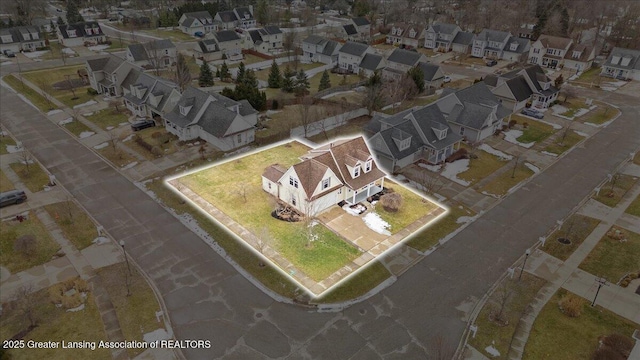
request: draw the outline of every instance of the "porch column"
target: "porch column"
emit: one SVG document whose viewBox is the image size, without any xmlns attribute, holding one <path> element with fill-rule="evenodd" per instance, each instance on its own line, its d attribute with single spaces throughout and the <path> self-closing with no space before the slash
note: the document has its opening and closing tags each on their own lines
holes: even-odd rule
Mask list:
<svg viewBox="0 0 640 360">
<path fill-rule="evenodd" d="M 371 184 L 370 186 L 370 184 L 368 185 L 367 186 L 367 197 L 371 196 L 370 195 Z"/>
<path fill-rule="evenodd" d="M 385 180 L 384 176 L 381 181 L 381 188 L 384 188 L 384 178 Z"/>
<path fill-rule="evenodd" d="M 354 189 L 353 192 L 354 193 L 352 199 L 352 203 L 355 204 L 356 192 L 357 190 Z"/>
</svg>

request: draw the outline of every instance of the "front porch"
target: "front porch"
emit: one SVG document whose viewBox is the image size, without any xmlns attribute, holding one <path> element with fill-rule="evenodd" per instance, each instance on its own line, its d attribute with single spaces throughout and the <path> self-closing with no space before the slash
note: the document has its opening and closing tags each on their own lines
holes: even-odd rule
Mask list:
<svg viewBox="0 0 640 360">
<path fill-rule="evenodd" d="M 351 195 L 345 198 L 345 202 L 346 202 L 350 205 L 354 205 L 361 202 L 365 201 L 369 197 L 374 195 L 382 191 L 384 186 L 384 178 L 383 178 L 375 182 L 367 185 L 355 191 L 351 190 L 347 195 Z"/>
</svg>

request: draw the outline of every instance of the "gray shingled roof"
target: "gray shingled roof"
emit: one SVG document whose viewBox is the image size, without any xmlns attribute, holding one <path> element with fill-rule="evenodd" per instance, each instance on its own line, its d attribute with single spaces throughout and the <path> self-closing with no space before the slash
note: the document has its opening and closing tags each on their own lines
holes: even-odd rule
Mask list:
<svg viewBox="0 0 640 360">
<path fill-rule="evenodd" d="M 433 81 L 439 79 L 434 77 L 440 67 L 437 65 L 423 62 L 419 62 L 418 65 L 422 71 L 424 75 L 424 80 L 427 81 Z M 443 75 L 440 77 L 441 78 L 445 76 Z"/>
<path fill-rule="evenodd" d="M 203 53 L 209 53 L 216 52 L 220 50 L 218 45 L 214 39 L 205 39 L 207 40 L 202 40 L 198 41 L 198 45 Z M 208 50 L 207 46 L 211 46 L 212 45 L 214 46 L 214 50 Z"/>
<path fill-rule="evenodd" d="M 621 69 L 631 69 L 640 70 L 640 50 L 630 49 L 615 47 L 611 52 L 604 65 Z M 628 66 L 623 66 L 619 63 L 621 63 L 623 57 L 631 58 Z M 614 55 L 620 56 L 621 59 L 615 64 L 611 63 Z"/>
<path fill-rule="evenodd" d="M 323 42 L 328 41 L 327 39 L 317 35 L 311 35 L 309 36 L 303 40 L 303 43 L 316 44 L 314 45 L 320 44 Z"/>
<path fill-rule="evenodd" d="M 128 49 L 132 56 L 135 62 L 136 61 L 148 60 L 147 52 L 146 51 L 143 44 L 137 43 L 136 44 L 132 44 L 128 46 Z"/>
<path fill-rule="evenodd" d="M 68 31 L 70 29 L 75 29 L 77 37 L 91 37 L 100 36 L 104 35 L 100 26 L 98 22 L 92 21 L 87 22 L 82 22 L 73 24 L 63 25 L 59 25 L 60 34 L 65 38 L 69 38 Z M 87 27 L 98 30 L 98 34 L 93 34 L 88 35 L 85 30 L 86 26 Z"/>
<path fill-rule="evenodd" d="M 277 26 L 265 26 L 264 29 L 268 34 L 280 34 L 282 33 L 281 29 Z"/>
<path fill-rule="evenodd" d="M 253 43 L 257 45 L 261 44 L 263 41 L 260 30 L 249 30 L 249 34 Z"/>
<path fill-rule="evenodd" d="M 490 107 L 497 105 L 497 109 L 496 113 L 498 118 L 503 118 L 509 115 L 511 111 L 501 104 L 497 96 L 493 94 L 484 82 L 479 82 L 471 86 L 457 91 L 451 96 L 455 96 L 462 105 L 458 104 L 450 111 L 448 120 L 472 127 L 477 126 L 476 121 L 473 117 L 484 112 L 484 108 L 490 109 Z M 464 108 L 456 110 L 460 105 Z M 441 98 L 445 96 L 444 91 Z M 436 104 L 440 103 L 437 100 Z"/>
<path fill-rule="evenodd" d="M 394 62 L 410 66 L 415 66 L 419 61 L 422 54 L 417 52 L 401 49 L 397 48 L 391 53 L 387 59 L 390 62 Z"/>
<path fill-rule="evenodd" d="M 440 23 L 432 25 L 433 28 L 436 33 L 441 33 L 445 34 L 452 35 L 458 26 L 454 24 L 443 23 Z"/>
<path fill-rule="evenodd" d="M 521 54 L 525 52 L 525 51 L 529 51 L 530 44 L 530 40 L 528 39 L 511 36 L 508 41 L 507 41 L 503 50 L 506 52 L 518 53 Z M 510 50 L 511 44 L 513 43 L 517 43 L 518 47 L 514 50 Z"/>
<path fill-rule="evenodd" d="M 367 53 L 363 58 L 360 64 L 359 63 L 359 67 L 368 70 L 375 71 L 378 67 L 380 63 L 382 60 L 382 56 L 377 54 Z"/>
<path fill-rule="evenodd" d="M 356 56 L 363 56 L 363 55 L 367 50 L 369 46 L 365 44 L 349 41 L 348 41 L 340 48 L 340 52 Z"/>
<path fill-rule="evenodd" d="M 338 48 L 340 45 L 341 44 L 336 41 L 332 40 L 328 40 L 327 43 L 321 52 L 321 54 L 329 56 L 333 55 L 336 48 Z"/>
<path fill-rule="evenodd" d="M 507 32 L 488 29 L 483 29 L 476 37 L 477 39 L 489 41 L 493 41 L 501 43 L 501 42 L 505 41 L 510 34 Z"/>
<path fill-rule="evenodd" d="M 234 12 L 237 14 L 238 20 L 253 20 L 253 15 L 248 7 L 239 7 L 234 9 Z M 246 17 L 245 19 L 245 15 L 248 15 L 247 19 Z"/>
<path fill-rule="evenodd" d="M 370 23 L 366 18 L 362 17 L 356 17 L 351 19 L 356 26 L 361 26 L 370 25 Z"/>
<path fill-rule="evenodd" d="M 215 33 L 214 36 L 218 42 L 223 42 L 239 40 L 240 38 L 238 34 L 233 30 L 223 30 Z"/>
<path fill-rule="evenodd" d="M 45 41 L 38 27 L 32 26 L 20 26 L 16 27 L 7 29 L 0 29 L 0 36 L 12 35 L 11 36 L 11 41 L 4 42 L 2 38 L 0 37 L 0 44 L 7 44 L 19 42 Z M 38 39 L 34 40 L 30 38 L 30 33 L 34 33 L 38 34 Z"/>
<path fill-rule="evenodd" d="M 518 102 L 531 98 L 530 97 L 533 93 L 530 88 L 523 76 L 519 76 L 512 79 L 506 80 L 506 84 L 509 88 Z"/>
<path fill-rule="evenodd" d="M 216 14 L 220 17 L 223 22 L 230 22 L 237 21 L 238 19 L 234 11 L 221 11 Z"/>
<path fill-rule="evenodd" d="M 457 44 L 465 45 L 469 45 L 472 43 L 474 35 L 473 33 L 469 32 L 459 31 L 456 35 L 452 42 L 452 43 Z"/>
<path fill-rule="evenodd" d="M 347 35 L 355 35 L 358 33 L 354 25 L 352 24 L 347 24 L 343 26 L 344 30 L 345 31 Z"/>
</svg>

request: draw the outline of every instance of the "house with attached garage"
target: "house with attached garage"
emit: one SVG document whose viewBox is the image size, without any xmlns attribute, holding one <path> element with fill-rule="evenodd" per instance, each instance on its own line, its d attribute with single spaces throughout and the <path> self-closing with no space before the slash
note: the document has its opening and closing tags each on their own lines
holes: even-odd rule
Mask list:
<svg viewBox="0 0 640 360">
<path fill-rule="evenodd" d="M 98 22 L 92 21 L 88 22 L 83 22 L 65 25 L 59 25 L 57 29 L 57 36 L 60 42 L 63 46 L 70 47 L 89 45 L 94 45 L 104 43 L 107 39 L 106 35 L 103 32 Z"/>
<path fill-rule="evenodd" d="M 518 69 L 499 75 L 490 74 L 484 78 L 484 82 L 498 98 L 504 106 L 514 112 L 523 108 L 528 104 L 536 108 L 548 108 L 552 102 L 556 100 L 560 91 L 553 86 L 553 81 L 545 74 L 543 69 L 537 65 L 530 65 L 522 69 Z"/>
<path fill-rule="evenodd" d="M 528 63 L 554 69 L 561 67 L 564 58 L 573 44 L 573 40 L 569 38 L 565 38 L 547 35 L 543 34 L 532 44 L 529 53 Z"/>
<path fill-rule="evenodd" d="M 425 48 L 440 52 L 447 52 L 453 50 L 454 40 L 458 34 L 462 32 L 461 28 L 454 24 L 436 23 L 427 27 L 425 31 L 425 37 L 424 46 Z"/>
<path fill-rule="evenodd" d="M 508 32 L 485 29 L 478 34 L 474 36 L 472 43 L 471 56 L 475 57 L 484 58 L 495 59 L 497 60 L 502 58 L 504 48 L 512 37 Z"/>
<path fill-rule="evenodd" d="M 123 87 L 123 97 L 125 106 L 137 117 L 160 119 L 163 114 L 171 109 L 177 102 L 180 98 L 179 87 L 174 83 L 165 79 L 137 70 L 133 70 L 131 75 L 136 77 L 131 81 L 128 87 Z"/>
<path fill-rule="evenodd" d="M 16 53 L 22 51 L 35 51 L 35 50 L 46 46 L 45 41 L 40 30 L 34 26 L 19 26 L 21 27 L 5 28 L 0 29 L 0 52 L 4 52 L 6 50 L 10 50 Z"/>
<path fill-rule="evenodd" d="M 283 48 L 283 34 L 280 28 L 276 26 L 266 26 L 262 28 L 248 31 L 255 50 L 261 53 L 269 55 L 273 53 L 281 51 Z"/>
<path fill-rule="evenodd" d="M 424 62 L 420 62 L 417 66 L 422 70 L 424 77 L 425 89 L 437 89 L 441 87 L 443 83 L 445 75 L 440 66 L 433 64 Z"/>
<path fill-rule="evenodd" d="M 178 22 L 181 31 L 192 36 L 197 33 L 207 34 L 218 30 L 219 24 L 215 22 L 211 14 L 207 11 L 199 11 L 197 12 L 191 12 L 182 14 Z"/>
<path fill-rule="evenodd" d="M 215 93 L 210 93 L 191 87 L 187 87 L 172 110 L 162 116 L 167 131 L 177 136 L 181 140 L 185 141 L 199 138 L 224 151 L 244 146 L 253 142 L 255 138 L 255 132 L 257 121 L 257 112 L 246 100 L 236 101 Z"/>
<path fill-rule="evenodd" d="M 371 37 L 370 32 L 371 34 L 371 24 L 367 18 L 363 17 L 356 17 L 351 19 L 351 23 L 355 28 L 357 33 L 356 40 L 366 42 L 370 41 Z"/>
<path fill-rule="evenodd" d="M 240 60 L 243 58 L 242 51 L 242 40 L 240 36 L 233 30 L 223 30 L 217 32 L 213 34 L 213 38 L 224 57 L 230 60 Z"/>
<path fill-rule="evenodd" d="M 432 103 L 426 106 L 409 109 L 394 115 L 378 114 L 371 119 L 364 129 L 368 136 L 370 145 L 374 151 L 375 159 L 382 168 L 392 172 L 422 160 L 434 164 L 441 163 L 458 149 L 463 138 L 451 129 L 445 117 L 436 104 Z"/>
<path fill-rule="evenodd" d="M 520 38 L 515 36 L 510 36 L 505 45 L 502 52 L 500 59 L 515 62 L 526 62 L 529 52 L 531 44 L 529 39 Z"/>
<path fill-rule="evenodd" d="M 195 57 L 201 60 L 209 62 L 222 59 L 223 52 L 222 54 L 215 39 L 205 39 L 197 42 L 194 48 Z"/>
<path fill-rule="evenodd" d="M 108 55 L 97 58 L 86 60 L 85 65 L 90 85 L 96 92 L 110 96 L 122 96 L 122 86 L 127 87 L 126 82 L 127 78 L 131 79 L 130 73 L 134 70 L 141 71 L 142 69 L 127 61 L 114 55 Z"/>
<path fill-rule="evenodd" d="M 421 62 L 427 62 L 427 57 L 423 54 L 418 52 L 401 49 L 394 49 L 392 53 L 386 58 L 386 66 L 384 69 L 382 74 L 385 79 L 392 80 L 399 80 L 413 67 L 417 66 Z"/>
<path fill-rule="evenodd" d="M 245 29 L 252 28 L 256 26 L 256 21 L 253 15 L 253 6 L 251 5 L 247 7 L 239 7 L 232 10 L 226 11 L 221 11 L 216 14 L 214 18 L 215 21 L 220 24 L 220 29 L 227 30 L 232 30 L 238 27 Z"/>
<path fill-rule="evenodd" d="M 313 62 L 320 62 L 328 65 L 338 63 L 338 54 L 341 47 L 341 44 L 336 41 L 327 39 L 316 35 L 310 35 L 302 41 L 303 60 Z"/>
<path fill-rule="evenodd" d="M 605 63 L 602 65 L 601 75 L 604 76 L 611 77 L 623 80 L 640 80 L 640 50 L 620 48 L 616 47 L 611 52 Z"/>
<path fill-rule="evenodd" d="M 382 55 L 377 54 L 373 53 L 367 53 L 363 58 L 359 66 L 360 71 L 364 73 L 365 76 L 370 77 L 377 71 L 384 68 L 386 63 Z"/>
<path fill-rule="evenodd" d="M 379 169 L 369 148 L 363 137 L 362 136 L 351 139 L 339 140 L 311 150 L 301 158 L 302 161 L 288 168 L 275 164 L 266 168 L 262 176 L 262 189 L 302 213 L 309 216 L 315 216 L 327 209 L 343 201 L 349 204 L 356 204 L 382 191 L 386 174 Z"/>
<path fill-rule="evenodd" d="M 359 66 L 367 53 L 374 53 L 374 50 L 369 46 L 365 44 L 349 41 L 339 48 L 338 55 L 338 64 L 339 68 L 345 71 L 352 73 L 358 74 L 360 70 Z"/>
<path fill-rule="evenodd" d="M 423 44 L 424 44 L 424 30 L 416 25 L 413 24 L 398 23 L 391 25 L 391 29 L 386 38 L 386 43 L 406 48 L 417 48 Z"/>
<path fill-rule="evenodd" d="M 169 67 L 176 63 L 177 55 L 176 47 L 169 39 L 165 39 L 161 40 L 155 40 L 145 43 L 139 43 L 128 45 L 125 56 L 126 60 L 138 66 L 143 67 L 158 68 L 160 69 Z"/>
<path fill-rule="evenodd" d="M 479 142 L 490 136 L 502 127 L 503 123 L 507 122 L 511 114 L 510 110 L 501 104 L 500 100 L 493 94 L 484 82 L 480 82 L 463 89 L 451 92 L 444 92 L 439 99 L 435 103 L 443 114 L 452 130 L 457 134 L 464 137 L 471 142 Z"/>
<path fill-rule="evenodd" d="M 593 61 L 595 58 L 595 48 L 590 45 L 573 43 L 568 50 L 564 57 L 564 64 L 563 69 L 573 69 L 577 72 L 589 70 L 592 67 Z"/>
</svg>

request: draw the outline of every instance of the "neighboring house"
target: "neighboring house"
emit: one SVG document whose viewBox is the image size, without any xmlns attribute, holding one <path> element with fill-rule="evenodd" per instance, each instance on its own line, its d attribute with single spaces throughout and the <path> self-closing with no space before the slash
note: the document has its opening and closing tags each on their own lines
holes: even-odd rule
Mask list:
<svg viewBox="0 0 640 360">
<path fill-rule="evenodd" d="M 453 51 L 458 53 L 465 54 L 470 54 L 471 48 L 473 42 L 474 34 L 470 32 L 458 31 L 456 35 L 452 42 L 451 46 Z"/>
<path fill-rule="evenodd" d="M 232 30 L 236 27 L 238 22 L 238 18 L 236 14 L 232 9 L 228 11 L 221 11 L 216 14 L 214 20 L 221 25 L 219 25 L 220 30 Z"/>
<path fill-rule="evenodd" d="M 56 28 L 53 24 L 54 20 L 42 18 L 34 18 L 31 22 L 32 26 L 36 27 L 40 30 L 44 32 L 50 32 L 52 31 Z"/>
<path fill-rule="evenodd" d="M 238 7 L 233 10 L 238 20 L 237 26 L 244 29 L 248 29 L 256 27 L 256 21 L 253 15 L 253 6 L 249 5 L 248 7 Z"/>
<path fill-rule="evenodd" d="M 352 23 L 349 23 L 342 26 L 343 31 L 342 38 L 347 41 L 359 41 L 359 35 L 356 28 Z"/>
<path fill-rule="evenodd" d="M 363 17 L 351 18 L 351 22 L 354 26 L 356 30 L 358 35 L 356 40 L 368 42 L 371 38 L 371 24 L 367 18 Z"/>
<path fill-rule="evenodd" d="M 255 30 L 249 30 L 249 34 L 252 41 L 254 49 L 259 52 L 269 55 L 273 53 L 281 51 L 283 48 L 283 34 L 280 28 L 276 26 L 264 26 L 266 27 Z"/>
<path fill-rule="evenodd" d="M 245 100 L 235 101 L 215 93 L 208 93 L 192 87 L 187 87 L 177 103 L 172 110 L 163 115 L 165 126 L 168 131 L 184 141 L 200 138 L 221 150 L 225 151 L 244 146 L 253 142 L 255 138 L 255 132 L 257 121 L 257 111 Z"/>
<path fill-rule="evenodd" d="M 452 130 L 443 114 L 435 103 L 422 107 L 416 107 L 390 116 L 383 114 L 379 114 L 373 117 L 365 127 L 367 133 L 378 164 L 390 173 L 422 160 L 434 164 L 441 163 L 449 156 L 459 148 L 462 137 Z"/>
<path fill-rule="evenodd" d="M 484 82 L 479 82 L 471 86 L 454 92 L 447 93 L 443 93 L 439 100 L 435 103 L 442 112 L 452 130 L 457 134 L 464 137 L 471 142 L 478 142 L 483 140 L 493 134 L 502 127 L 504 119 L 510 116 L 511 111 L 501 104 L 499 99 L 494 95 Z"/>
<path fill-rule="evenodd" d="M 215 39 L 206 39 L 198 41 L 194 48 L 195 54 L 197 58 L 208 62 L 222 59 L 223 54 L 218 45 Z"/>
<path fill-rule="evenodd" d="M 177 53 L 176 47 L 168 38 L 163 40 L 156 40 L 145 43 L 132 44 L 128 46 L 125 56 L 126 60 L 140 67 L 163 68 L 169 67 L 176 63 Z"/>
<path fill-rule="evenodd" d="M 413 67 L 417 66 L 421 62 L 427 62 L 427 57 L 423 54 L 415 51 L 411 51 L 403 49 L 394 49 L 392 53 L 386 58 L 386 66 L 383 71 L 383 77 L 387 79 L 399 80 Z"/>
<path fill-rule="evenodd" d="M 218 24 L 214 22 L 214 19 L 208 11 L 200 11 L 196 12 L 183 13 L 178 22 L 181 31 L 192 36 L 198 33 L 204 34 L 213 32 L 218 30 Z"/>
<path fill-rule="evenodd" d="M 9 29 L 4 28 L 0 29 L 0 52 L 4 52 L 6 50 L 10 50 L 16 53 L 21 51 L 35 51 L 35 50 L 46 46 L 45 41 L 39 28 L 34 26 L 19 26 L 21 27 L 7 28 Z"/>
<path fill-rule="evenodd" d="M 266 168 L 262 176 L 262 189 L 302 213 L 309 216 L 316 216 L 323 211 L 344 201 L 349 204 L 356 204 L 382 191 L 386 174 L 378 168 L 371 151 L 362 136 L 351 139 L 337 141 L 309 151 L 307 155 L 303 156 L 302 161 L 286 169 L 276 163 Z"/>
<path fill-rule="evenodd" d="M 563 60 L 573 43 L 572 39 L 546 35 L 540 35 L 540 37 L 530 46 L 528 63 L 535 64 L 544 67 L 555 69 L 561 66 L 563 62 Z"/>
<path fill-rule="evenodd" d="M 359 66 L 363 59 L 366 54 L 374 52 L 372 48 L 365 44 L 348 41 L 339 49 L 338 54 L 338 66 L 342 69 L 351 73 L 359 74 L 359 70 Z"/>
<path fill-rule="evenodd" d="M 485 29 L 478 34 L 474 36 L 472 44 L 471 56 L 475 57 L 495 59 L 501 59 L 503 54 L 503 50 L 507 44 L 512 35 L 507 32 Z"/>
<path fill-rule="evenodd" d="M 391 29 L 386 38 L 386 43 L 391 44 L 402 47 L 409 48 L 417 48 L 424 43 L 424 30 L 415 25 L 402 23 L 398 23 L 391 26 Z"/>
<path fill-rule="evenodd" d="M 606 61 L 602 67 L 601 75 L 615 78 L 623 80 L 640 80 L 640 50 L 629 49 L 614 47 Z"/>
<path fill-rule="evenodd" d="M 307 61 L 316 62 L 320 62 L 326 64 L 338 64 L 338 53 L 341 46 L 338 42 L 315 35 L 311 35 L 303 40 L 302 44 L 303 54 L 303 59 Z"/>
<path fill-rule="evenodd" d="M 546 76 L 543 69 L 537 65 L 530 65 L 522 69 L 517 69 L 501 75 L 496 75 L 490 74 L 485 77 L 484 83 L 491 88 L 492 93 L 498 97 L 502 104 L 513 112 L 517 112 L 528 104 L 537 108 L 548 108 L 551 103 L 557 99 L 559 90 L 553 86 L 552 80 Z"/>
<path fill-rule="evenodd" d="M 225 57 L 230 60 L 241 60 L 243 56 L 242 55 L 242 48 L 241 39 L 238 33 L 233 30 L 223 30 L 217 32 L 213 34 L 213 38 L 216 42 L 217 46 Z"/>
<path fill-rule="evenodd" d="M 578 72 L 585 71 L 591 68 L 595 57 L 595 50 L 593 46 L 582 44 L 577 44 L 573 43 L 567 52 L 564 57 L 564 64 L 563 69 L 574 69 Z"/>
<path fill-rule="evenodd" d="M 123 97 L 125 105 L 134 115 L 138 117 L 160 119 L 162 115 L 171 110 L 181 97 L 177 84 L 162 78 L 133 69 L 130 76 L 135 76 L 135 80 L 127 87 L 123 87 Z"/>
<path fill-rule="evenodd" d="M 59 25 L 57 31 L 57 36 L 60 42 L 63 46 L 70 47 L 89 45 L 94 45 L 104 43 L 107 39 L 102 30 L 98 22 L 92 21 L 90 22 L 83 22 L 65 25 Z"/>
<path fill-rule="evenodd" d="M 428 49 L 432 49 L 439 52 L 447 52 L 452 50 L 453 41 L 457 34 L 461 31 L 460 27 L 454 24 L 438 23 L 429 26 L 425 31 L 425 36 L 424 47 Z"/>
<path fill-rule="evenodd" d="M 535 25 L 533 24 L 522 24 L 519 30 L 518 31 L 518 37 L 531 40 L 532 38 L 533 30 Z"/>
<path fill-rule="evenodd" d="M 531 44 L 529 39 L 522 38 L 511 36 L 507 41 L 503 49 L 502 54 L 500 58 L 504 60 L 515 62 L 525 62 L 528 56 Z"/>
<path fill-rule="evenodd" d="M 433 64 L 425 62 L 420 62 L 418 65 L 422 71 L 424 76 L 425 88 L 426 89 L 432 88 L 436 89 L 442 87 L 443 81 L 445 75 L 440 66 Z"/>
<path fill-rule="evenodd" d="M 133 70 L 141 71 L 141 69 L 130 63 L 114 55 L 108 55 L 94 59 L 86 60 L 85 65 L 91 87 L 99 93 L 111 96 L 122 96 L 122 87 L 128 87 L 127 80 L 132 81 L 138 76 L 130 76 Z"/>
<path fill-rule="evenodd" d="M 378 70 L 383 69 L 386 63 L 382 55 L 377 54 L 373 53 L 367 53 L 363 58 L 359 66 L 360 71 L 364 73 L 365 76 L 370 77 Z"/>
</svg>

